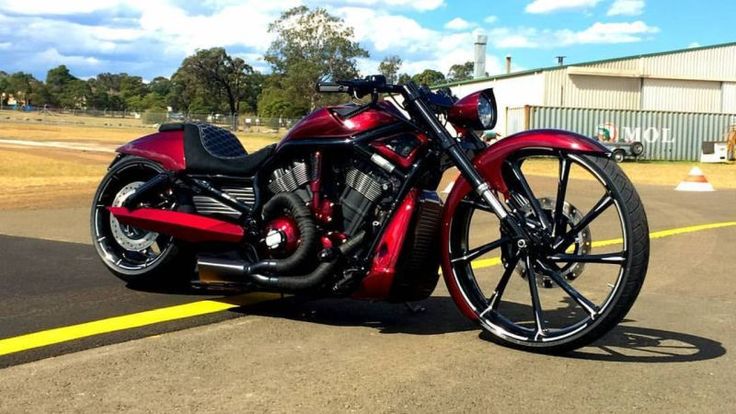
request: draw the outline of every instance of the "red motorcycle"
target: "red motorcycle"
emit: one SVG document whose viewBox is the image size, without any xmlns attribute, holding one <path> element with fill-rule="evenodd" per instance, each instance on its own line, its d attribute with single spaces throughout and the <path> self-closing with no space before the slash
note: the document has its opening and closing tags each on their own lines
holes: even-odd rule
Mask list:
<svg viewBox="0 0 736 414">
<path fill-rule="evenodd" d="M 412 84 L 390 85 L 380 75 L 364 79 L 318 84 L 319 92 L 346 93 L 369 101 L 319 109 L 299 121 L 280 142 L 248 155 L 232 132 L 204 123 L 163 124 L 158 132 L 123 145 L 94 197 L 91 219 L 92 239 L 101 259 L 116 276 L 130 283 L 183 279 L 203 288 L 252 290 L 405 302 L 425 299 L 436 289 L 440 264 L 450 294 L 464 315 L 480 324 L 494 342 L 527 350 L 558 354 L 590 343 L 614 327 L 630 309 L 643 283 L 648 263 L 648 228 L 644 209 L 634 188 L 601 144 L 584 136 L 557 130 L 534 130 L 511 135 L 487 147 L 475 132 L 494 128 L 497 116 L 494 92 L 487 88 L 457 101 L 447 89 L 436 92 Z M 444 203 L 436 191 L 445 171 L 454 166 L 460 173 Z M 446 123 L 451 124 L 458 135 L 449 134 Z"/>
</svg>

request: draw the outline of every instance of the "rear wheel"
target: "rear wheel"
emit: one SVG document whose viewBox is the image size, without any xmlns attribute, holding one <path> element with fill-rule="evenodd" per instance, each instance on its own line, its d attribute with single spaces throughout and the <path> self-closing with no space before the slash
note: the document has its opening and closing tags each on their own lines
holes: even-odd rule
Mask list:
<svg viewBox="0 0 736 414">
<path fill-rule="evenodd" d="M 91 231 L 92 241 L 101 259 L 111 272 L 124 281 L 137 284 L 150 284 L 164 281 L 187 280 L 194 270 L 193 260 L 184 252 L 184 248 L 169 236 L 143 230 L 121 223 L 108 212 L 107 207 L 113 206 L 118 207 L 144 183 L 164 171 L 160 165 L 145 159 L 129 156 L 112 166 L 101 182 L 94 197 L 91 215 Z M 157 208 L 176 208 L 169 188 L 145 200 L 146 206 Z"/>
<path fill-rule="evenodd" d="M 508 208 L 530 234 L 530 239 L 521 244 L 506 235 L 489 207 L 470 191 L 455 210 L 450 226 L 450 259 L 452 274 L 446 278 L 454 298 L 463 309 L 470 309 L 493 342 L 528 350 L 551 353 L 565 352 L 586 345 L 602 336 L 621 321 L 633 304 L 643 283 L 648 263 L 648 227 L 642 204 L 633 186 L 617 165 L 608 159 L 555 152 L 551 150 L 518 153 L 504 164 L 504 176 L 509 189 Z M 551 168 L 557 169 L 556 178 L 549 177 Z"/>
</svg>

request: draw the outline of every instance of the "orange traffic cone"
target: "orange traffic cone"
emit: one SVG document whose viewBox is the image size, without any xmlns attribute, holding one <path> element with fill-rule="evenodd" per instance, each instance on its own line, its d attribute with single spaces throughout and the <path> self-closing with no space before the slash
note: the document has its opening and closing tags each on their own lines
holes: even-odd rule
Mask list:
<svg viewBox="0 0 736 414">
<path fill-rule="evenodd" d="M 712 185 L 710 184 L 700 168 L 694 166 L 690 171 L 687 177 L 676 187 L 675 191 L 687 191 L 700 192 L 715 191 Z"/>
</svg>

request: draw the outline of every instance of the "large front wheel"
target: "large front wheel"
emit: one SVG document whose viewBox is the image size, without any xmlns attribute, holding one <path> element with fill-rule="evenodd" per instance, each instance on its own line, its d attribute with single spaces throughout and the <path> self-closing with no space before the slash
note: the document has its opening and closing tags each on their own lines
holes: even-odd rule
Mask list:
<svg viewBox="0 0 736 414">
<path fill-rule="evenodd" d="M 465 314 L 478 320 L 490 339 L 500 344 L 539 352 L 560 353 L 584 346 L 599 338 L 621 321 L 633 304 L 643 283 L 648 263 L 649 246 L 647 221 L 642 204 L 630 181 L 615 163 L 607 158 L 572 154 L 553 150 L 536 149 L 517 153 L 503 163 L 503 176 L 509 190 L 506 205 L 509 211 L 527 230 L 529 238 L 520 242 L 504 232 L 490 207 L 469 191 L 457 206 L 449 227 L 449 273 L 446 268 L 445 277 L 451 294 Z"/>
</svg>

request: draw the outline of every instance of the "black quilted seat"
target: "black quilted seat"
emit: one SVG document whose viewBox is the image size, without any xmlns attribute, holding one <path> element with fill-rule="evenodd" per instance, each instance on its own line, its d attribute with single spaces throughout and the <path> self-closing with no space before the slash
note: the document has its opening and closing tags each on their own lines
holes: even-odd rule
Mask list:
<svg viewBox="0 0 736 414">
<path fill-rule="evenodd" d="M 184 147 L 187 170 L 192 173 L 207 174 L 219 174 L 237 176 L 253 176 L 259 168 L 272 154 L 276 145 L 267 146 L 251 154 L 247 153 L 238 139 L 228 130 L 204 123 L 186 122 L 188 123 L 165 124 L 160 127 L 158 131 L 183 130 L 184 136 Z"/>
</svg>

